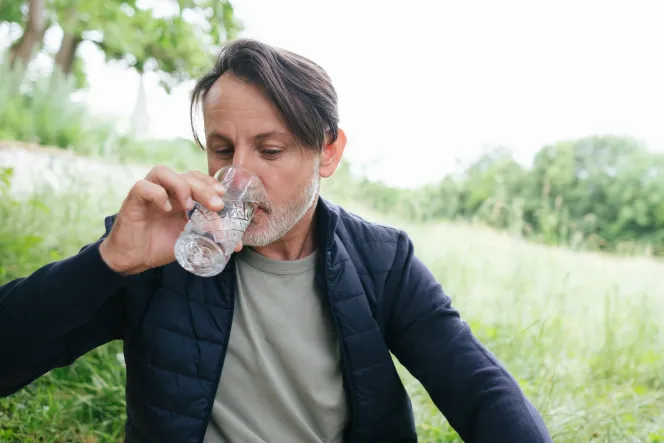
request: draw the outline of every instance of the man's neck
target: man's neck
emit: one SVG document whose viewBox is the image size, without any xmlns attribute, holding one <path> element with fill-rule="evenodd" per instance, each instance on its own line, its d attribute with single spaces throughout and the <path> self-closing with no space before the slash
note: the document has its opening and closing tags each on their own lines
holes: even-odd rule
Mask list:
<svg viewBox="0 0 664 443">
<path fill-rule="evenodd" d="M 275 260 L 295 260 L 306 257 L 313 253 L 317 247 L 315 233 L 315 216 L 317 203 L 314 203 L 296 225 L 281 239 L 269 245 L 262 247 L 252 247 L 256 252 L 268 258 Z"/>
</svg>

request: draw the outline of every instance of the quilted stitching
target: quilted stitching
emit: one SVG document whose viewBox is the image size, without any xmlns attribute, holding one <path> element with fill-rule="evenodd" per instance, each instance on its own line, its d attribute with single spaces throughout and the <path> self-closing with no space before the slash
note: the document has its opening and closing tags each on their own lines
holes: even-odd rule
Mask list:
<svg viewBox="0 0 664 443">
<path fill-rule="evenodd" d="M 200 279 L 169 265 L 163 272 L 163 283 L 156 292 L 143 322 L 126 349 L 128 370 L 128 409 L 132 418 L 128 424 L 127 442 L 140 433 L 161 442 L 200 442 L 207 426 L 207 419 L 216 390 L 232 318 L 231 308 L 235 281 L 232 262 L 218 278 Z M 330 239 L 316 277 L 329 300 L 340 331 L 346 377 L 344 383 L 352 387 L 354 409 L 353 435 L 361 441 L 386 441 L 400 435 L 415 442 L 408 400 L 381 333 L 381 319 L 376 317 L 387 272 L 393 261 L 398 232 L 392 228 L 377 227 L 347 214 L 321 200 L 320 216 L 330 222 L 321 224 L 332 228 L 334 235 L 322 234 Z M 323 272 L 323 264 L 327 262 L 327 270 Z"/>
</svg>

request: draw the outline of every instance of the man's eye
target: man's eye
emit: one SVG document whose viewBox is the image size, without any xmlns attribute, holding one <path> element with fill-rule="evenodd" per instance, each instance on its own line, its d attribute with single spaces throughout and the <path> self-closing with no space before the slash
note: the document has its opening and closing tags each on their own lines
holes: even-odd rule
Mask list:
<svg viewBox="0 0 664 443">
<path fill-rule="evenodd" d="M 276 157 L 280 155 L 282 151 L 280 150 L 282 149 L 264 149 L 262 152 L 264 156 L 269 157 Z"/>
<path fill-rule="evenodd" d="M 233 154 L 233 150 L 231 149 L 225 148 L 223 148 L 219 149 L 215 149 L 215 154 L 223 158 L 227 158 L 232 156 Z"/>
</svg>

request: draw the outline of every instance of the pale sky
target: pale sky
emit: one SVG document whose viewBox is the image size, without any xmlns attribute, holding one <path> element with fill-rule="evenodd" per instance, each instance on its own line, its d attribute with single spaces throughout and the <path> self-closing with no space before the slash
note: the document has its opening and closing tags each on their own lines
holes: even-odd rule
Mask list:
<svg viewBox="0 0 664 443">
<path fill-rule="evenodd" d="M 651 149 L 664 151 L 664 1 L 515 0 L 459 1 L 410 0 L 406 1 L 364 0 L 336 0 L 332 2 L 305 0 L 235 0 L 236 12 L 247 28 L 242 36 L 251 37 L 298 52 L 320 64 L 330 73 L 340 98 L 341 125 L 350 137 L 345 156 L 359 164 L 372 163 L 371 176 L 395 185 L 410 186 L 435 181 L 455 167 L 455 158 L 470 159 L 488 144 L 501 144 L 512 148 L 520 161 L 528 162 L 536 150 L 548 142 L 600 133 L 628 134 L 644 140 Z M 83 47 L 90 79 L 90 102 L 98 112 L 128 115 L 133 110 L 138 83 L 136 74 L 105 66 L 102 57 Z M 147 94 L 152 133 L 157 137 L 190 136 L 188 121 L 188 94 L 192 83 L 181 86 L 170 97 L 157 89 L 148 77 Z"/>
</svg>

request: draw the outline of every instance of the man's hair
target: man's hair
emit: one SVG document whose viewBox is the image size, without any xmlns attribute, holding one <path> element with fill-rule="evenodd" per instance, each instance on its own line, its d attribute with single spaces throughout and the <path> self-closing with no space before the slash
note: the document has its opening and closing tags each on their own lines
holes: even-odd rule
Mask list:
<svg viewBox="0 0 664 443">
<path fill-rule="evenodd" d="M 308 59 L 290 51 L 268 45 L 252 39 L 237 39 L 226 44 L 221 50 L 212 68 L 198 80 L 193 90 L 190 105 L 190 122 L 196 143 L 203 148 L 194 126 L 194 114 L 197 103 L 204 101 L 213 84 L 225 73 L 229 73 L 239 79 L 259 87 L 273 104 L 289 129 L 301 144 L 319 151 L 326 141 L 326 135 L 330 135 L 329 143 L 336 141 L 338 134 L 338 120 L 337 95 L 329 77 L 323 68 Z"/>
</svg>

